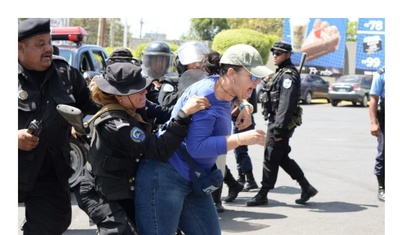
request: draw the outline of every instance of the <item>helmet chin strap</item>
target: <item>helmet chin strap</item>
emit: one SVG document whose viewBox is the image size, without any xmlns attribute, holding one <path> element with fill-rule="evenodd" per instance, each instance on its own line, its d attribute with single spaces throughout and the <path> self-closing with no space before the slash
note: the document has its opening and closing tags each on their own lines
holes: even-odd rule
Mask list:
<svg viewBox="0 0 400 235">
<path fill-rule="evenodd" d="M 131 100 L 129 95 L 127 96 L 129 101 L 130 101 L 130 103 L 132 106 L 134 110 L 135 110 L 138 108 L 134 106 Z"/>
</svg>

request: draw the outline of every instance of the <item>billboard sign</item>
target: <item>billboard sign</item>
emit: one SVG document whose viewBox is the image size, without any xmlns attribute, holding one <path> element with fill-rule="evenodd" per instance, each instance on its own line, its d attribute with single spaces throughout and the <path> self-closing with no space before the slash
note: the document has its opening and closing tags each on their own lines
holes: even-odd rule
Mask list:
<svg viewBox="0 0 400 235">
<path fill-rule="evenodd" d="M 355 69 L 357 74 L 371 74 L 385 65 L 385 18 L 359 18 L 358 23 L 357 41 L 356 58 Z"/>
<path fill-rule="evenodd" d="M 284 33 L 283 40 L 292 44 L 293 51 L 292 62 L 296 65 L 299 65 L 302 53 L 307 53 L 307 58 L 304 64 L 308 71 L 302 71 L 305 72 L 314 73 L 327 76 L 341 75 L 343 72 L 345 61 L 345 52 L 347 23 L 347 18 L 285 18 L 284 23 Z"/>
</svg>

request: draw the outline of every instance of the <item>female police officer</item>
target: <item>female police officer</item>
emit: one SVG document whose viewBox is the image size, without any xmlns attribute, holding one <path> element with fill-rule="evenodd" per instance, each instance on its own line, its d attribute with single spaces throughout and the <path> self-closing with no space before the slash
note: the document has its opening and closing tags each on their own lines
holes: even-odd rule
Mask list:
<svg viewBox="0 0 400 235">
<path fill-rule="evenodd" d="M 183 107 L 169 125 L 164 127 L 166 131 L 164 135 L 156 136 L 151 134 L 151 125 L 143 120 L 141 116 L 136 111 L 146 106 L 146 87 L 153 81 L 148 77 L 143 77 L 139 66 L 132 63 L 115 63 L 108 66 L 106 74 L 95 79 L 92 89 L 92 99 L 104 107 L 92 118 L 95 130 L 89 152 L 87 168 L 85 178 L 81 183 L 77 199 L 80 208 L 86 212 L 93 222 L 97 224 L 99 234 L 136 234 L 134 226 L 134 183 L 136 168 L 140 159 L 146 154 L 162 161 L 167 160 L 178 147 L 187 133 L 187 126 L 191 120 L 191 114 L 209 107 L 209 101 L 203 97 L 192 97 L 189 103 Z"/>
</svg>

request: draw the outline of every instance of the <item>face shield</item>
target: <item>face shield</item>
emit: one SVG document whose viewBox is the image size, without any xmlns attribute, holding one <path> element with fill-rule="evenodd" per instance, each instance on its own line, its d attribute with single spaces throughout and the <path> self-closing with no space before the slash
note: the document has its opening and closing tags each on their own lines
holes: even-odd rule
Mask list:
<svg viewBox="0 0 400 235">
<path fill-rule="evenodd" d="M 199 42 L 188 42 L 183 44 L 178 48 L 177 53 L 179 60 L 182 64 L 182 65 L 186 65 L 194 63 L 203 61 L 203 60 L 208 53 L 210 53 L 210 50 L 206 44 Z"/>
<path fill-rule="evenodd" d="M 143 52 L 142 59 L 142 71 L 153 79 L 159 79 L 166 74 L 172 72 L 173 67 L 174 55 L 169 53 L 155 52 Z"/>
</svg>

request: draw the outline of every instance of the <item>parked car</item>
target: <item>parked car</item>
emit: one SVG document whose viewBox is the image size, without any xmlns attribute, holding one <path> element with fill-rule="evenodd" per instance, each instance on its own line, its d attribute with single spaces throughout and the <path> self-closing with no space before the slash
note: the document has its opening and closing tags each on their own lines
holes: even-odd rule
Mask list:
<svg viewBox="0 0 400 235">
<path fill-rule="evenodd" d="M 303 104 L 310 104 L 312 101 L 312 99 L 325 99 L 329 102 L 328 94 L 329 82 L 324 80 L 321 76 L 312 74 L 307 74 L 305 73 L 300 75 L 301 81 L 301 95 L 300 99 Z M 264 93 L 263 89 L 262 89 L 265 83 L 263 80 L 257 85 L 256 90 L 257 98 L 257 102 L 260 103 Z"/>
<path fill-rule="evenodd" d="M 312 101 L 312 99 L 326 99 L 329 104 L 328 92 L 329 86 L 329 82 L 324 80 L 321 76 L 313 74 L 302 74 L 300 75 L 301 81 L 301 95 L 300 99 L 303 104 L 310 104 Z"/>
<path fill-rule="evenodd" d="M 354 105 L 360 104 L 360 106 L 365 107 L 368 105 L 369 99 L 369 92 L 371 87 L 372 79 L 372 75 L 363 75 L 357 74 L 355 75 L 344 75 L 338 78 L 329 88 L 328 96 L 331 102 L 332 106 L 336 106 L 342 101 L 350 101 Z"/>
</svg>

